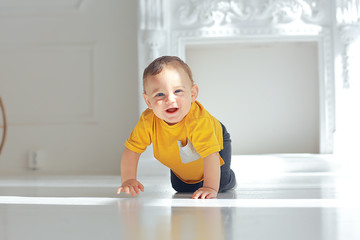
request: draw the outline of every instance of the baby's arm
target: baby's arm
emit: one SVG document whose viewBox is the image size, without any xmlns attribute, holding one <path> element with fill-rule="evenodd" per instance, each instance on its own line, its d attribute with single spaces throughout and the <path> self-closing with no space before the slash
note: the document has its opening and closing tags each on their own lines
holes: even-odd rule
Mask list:
<svg viewBox="0 0 360 240">
<path fill-rule="evenodd" d="M 120 194 L 121 192 L 125 192 L 126 194 L 130 194 L 134 197 L 141 192 L 138 190 L 144 191 L 144 186 L 136 179 L 138 162 L 141 154 L 139 153 L 134 152 L 125 147 L 125 148 L 122 155 L 121 164 L 121 179 L 122 185 L 118 188 L 117 193 Z"/>
<path fill-rule="evenodd" d="M 192 196 L 192 198 L 196 199 L 200 198 L 203 199 L 216 198 L 218 190 L 219 190 L 220 178 L 220 164 L 218 152 L 216 152 L 204 158 L 204 182 L 203 187 L 198 189 Z"/>
</svg>

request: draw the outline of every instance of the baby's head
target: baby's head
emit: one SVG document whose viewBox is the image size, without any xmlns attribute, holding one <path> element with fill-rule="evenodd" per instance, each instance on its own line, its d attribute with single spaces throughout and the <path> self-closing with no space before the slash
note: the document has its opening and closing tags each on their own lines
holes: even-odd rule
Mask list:
<svg viewBox="0 0 360 240">
<path fill-rule="evenodd" d="M 143 95 L 146 103 L 150 109 L 153 109 L 155 115 L 170 125 L 176 124 L 184 118 L 188 113 L 190 111 L 191 105 L 196 99 L 198 94 L 198 87 L 194 83 L 191 70 L 187 64 L 179 58 L 175 56 L 164 56 L 156 59 L 144 70 L 143 77 L 143 85 L 144 91 Z"/>
<path fill-rule="evenodd" d="M 156 59 L 148 65 L 148 67 L 144 70 L 143 75 L 143 91 L 146 92 L 145 87 L 147 82 L 147 78 L 151 76 L 154 76 L 160 73 L 163 69 L 167 67 L 171 67 L 179 69 L 182 69 L 187 74 L 189 79 L 190 79 L 192 86 L 194 83 L 192 73 L 192 72 L 189 66 L 182 60 L 179 57 L 175 56 L 163 56 Z"/>
</svg>

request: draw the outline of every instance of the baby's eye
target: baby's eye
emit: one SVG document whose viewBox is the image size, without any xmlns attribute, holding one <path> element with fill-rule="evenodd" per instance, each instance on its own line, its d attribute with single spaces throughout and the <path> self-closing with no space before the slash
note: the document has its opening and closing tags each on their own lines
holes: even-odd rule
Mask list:
<svg viewBox="0 0 360 240">
<path fill-rule="evenodd" d="M 183 91 L 181 90 L 175 90 L 175 93 L 181 93 Z"/>
<path fill-rule="evenodd" d="M 162 93 L 158 93 L 154 96 L 157 97 L 161 97 L 165 95 Z"/>
</svg>

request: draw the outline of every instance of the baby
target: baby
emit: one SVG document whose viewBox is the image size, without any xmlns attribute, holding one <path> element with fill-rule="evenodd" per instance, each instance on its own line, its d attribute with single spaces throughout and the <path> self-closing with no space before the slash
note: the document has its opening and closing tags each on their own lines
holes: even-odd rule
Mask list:
<svg viewBox="0 0 360 240">
<path fill-rule="evenodd" d="M 143 77 L 144 99 L 148 107 L 142 114 L 138 122 L 126 142 L 121 161 L 121 177 L 122 185 L 118 188 L 117 193 L 124 192 L 135 196 L 144 190 L 144 186 L 136 179 L 138 161 L 142 152 L 152 143 L 155 158 L 170 169 L 172 187 L 178 192 L 192 192 L 192 199 L 203 199 L 216 198 L 218 193 L 234 188 L 236 184 L 235 173 L 230 169 L 231 159 L 231 143 L 230 136 L 226 129 L 216 118 L 209 114 L 197 100 L 199 89 L 193 80 L 191 71 L 188 65 L 179 58 L 174 56 L 164 56 L 156 59 L 144 70 Z"/>
</svg>

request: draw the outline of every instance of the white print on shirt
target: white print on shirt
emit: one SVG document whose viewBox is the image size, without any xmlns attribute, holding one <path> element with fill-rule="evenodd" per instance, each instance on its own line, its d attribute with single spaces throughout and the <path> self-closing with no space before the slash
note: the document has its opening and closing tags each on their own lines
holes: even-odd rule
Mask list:
<svg viewBox="0 0 360 240">
<path fill-rule="evenodd" d="M 192 143 L 187 139 L 187 144 L 184 146 L 182 146 L 182 142 L 181 141 L 177 141 L 178 143 L 180 155 L 181 161 L 184 163 L 189 163 L 199 159 L 201 157 L 196 151 Z"/>
</svg>

